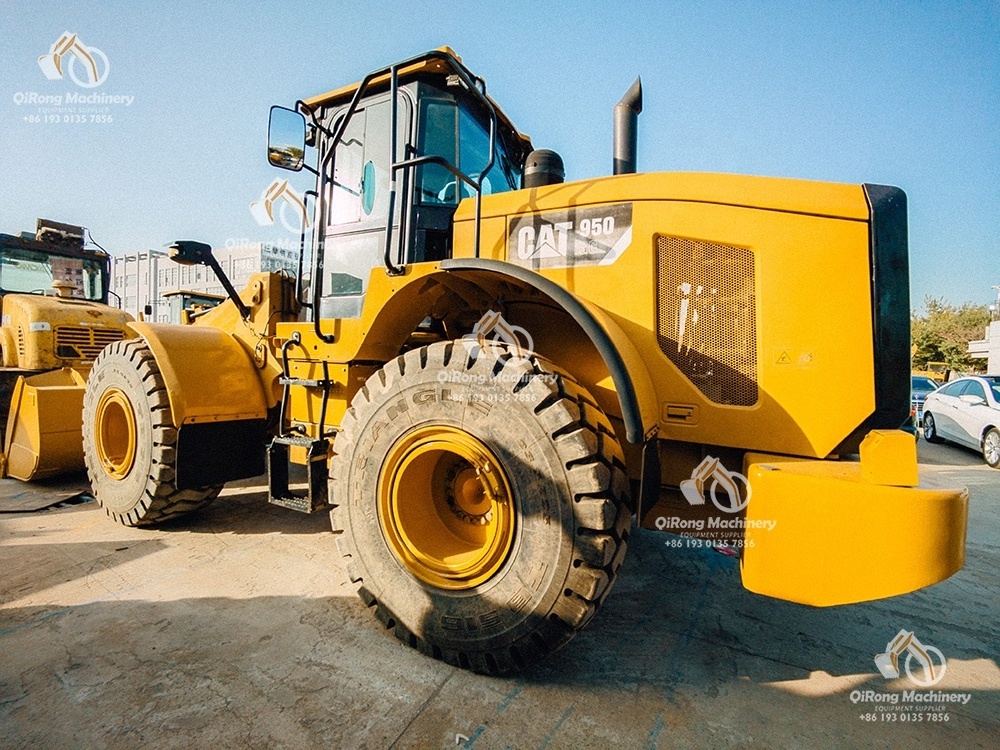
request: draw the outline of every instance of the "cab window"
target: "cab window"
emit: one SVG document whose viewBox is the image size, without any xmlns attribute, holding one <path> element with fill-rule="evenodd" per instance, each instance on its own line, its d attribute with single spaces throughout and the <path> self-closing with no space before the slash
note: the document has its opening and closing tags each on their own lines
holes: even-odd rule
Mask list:
<svg viewBox="0 0 1000 750">
<path fill-rule="evenodd" d="M 465 107 L 448 100 L 426 99 L 421 103 L 419 152 L 423 155 L 435 155 L 443 157 L 473 180 L 478 180 L 489 159 L 489 131 Z M 457 178 L 445 168 L 439 165 L 430 164 L 421 166 L 417 180 L 419 202 L 425 205 L 456 205 L 461 199 L 475 195 L 472 188 Z M 520 168 L 509 156 L 502 139 L 498 135 L 493 165 L 483 178 L 481 191 L 486 195 L 518 189 L 520 181 Z"/>
<path fill-rule="evenodd" d="M 99 301 L 103 301 L 105 297 L 103 265 L 100 261 L 84 258 L 65 257 L 28 249 L 4 247 L 0 251 L 0 293 L 12 292 L 23 293 L 51 293 L 53 280 L 71 281 L 74 285 L 71 297 Z"/>
</svg>

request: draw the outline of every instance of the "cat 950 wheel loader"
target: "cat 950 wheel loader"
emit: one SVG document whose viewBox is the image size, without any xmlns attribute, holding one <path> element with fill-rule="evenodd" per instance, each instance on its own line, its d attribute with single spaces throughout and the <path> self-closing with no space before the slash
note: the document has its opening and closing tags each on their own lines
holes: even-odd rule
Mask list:
<svg viewBox="0 0 1000 750">
<path fill-rule="evenodd" d="M 270 111 L 268 161 L 281 169 L 313 172 L 316 186 L 299 203 L 312 206 L 310 281 L 263 273 L 239 294 L 228 285 L 231 299 L 187 325 L 131 324 L 138 337 L 104 349 L 87 384 L 84 409 L 85 455 L 98 502 L 122 524 L 148 524 L 207 503 L 225 482 L 269 472 L 270 502 L 305 512 L 332 510 L 331 548 L 377 618 L 401 640 L 438 659 L 488 674 L 523 668 L 565 643 L 590 621 L 614 584 L 634 525 L 681 533 L 740 557 L 744 586 L 755 592 L 820 607 L 892 596 L 944 580 L 963 565 L 967 491 L 920 483 L 913 434 L 899 429 L 909 414 L 909 309 L 905 194 L 897 188 L 712 174 L 635 173 L 638 81 L 616 107 L 615 175 L 566 183 L 558 154 L 533 148 L 454 53 L 443 48 L 373 72 L 359 83 Z M 180 240 L 170 250 L 176 261 L 219 267 L 206 244 Z M 289 461 L 305 465 L 305 490 L 289 488 Z"/>
</svg>

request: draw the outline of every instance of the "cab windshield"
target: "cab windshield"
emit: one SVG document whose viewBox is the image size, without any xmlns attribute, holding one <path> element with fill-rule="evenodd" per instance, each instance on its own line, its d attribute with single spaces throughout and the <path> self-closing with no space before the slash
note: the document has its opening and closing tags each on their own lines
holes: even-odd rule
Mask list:
<svg viewBox="0 0 1000 750">
<path fill-rule="evenodd" d="M 71 297 L 102 302 L 105 298 L 103 263 L 95 259 L 62 256 L 24 248 L 0 246 L 0 294 L 13 293 L 32 293 L 41 294 L 51 292 L 53 280 L 70 281 L 74 286 Z"/>
<path fill-rule="evenodd" d="M 435 155 L 443 157 L 473 180 L 478 180 L 489 161 L 489 129 L 469 112 L 465 105 L 442 99 L 425 98 L 420 105 L 420 137 L 419 152 L 424 155 Z M 456 205 L 461 199 L 474 196 L 474 190 L 440 165 L 429 164 L 420 168 L 417 180 L 419 202 L 425 205 Z M 512 159 L 503 138 L 498 134 L 493 165 L 483 177 L 482 184 L 483 196 L 519 189 L 521 173 L 519 162 Z"/>
</svg>

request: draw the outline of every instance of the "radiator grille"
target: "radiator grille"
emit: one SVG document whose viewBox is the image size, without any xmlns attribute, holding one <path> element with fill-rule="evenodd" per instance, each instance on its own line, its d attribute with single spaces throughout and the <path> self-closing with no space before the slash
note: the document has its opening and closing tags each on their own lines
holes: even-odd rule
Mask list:
<svg viewBox="0 0 1000 750">
<path fill-rule="evenodd" d="M 119 329 L 61 326 L 55 328 L 55 337 L 56 353 L 58 357 L 70 359 L 80 359 L 86 361 L 93 361 L 104 347 L 109 344 L 124 339 L 124 331 Z"/>
<path fill-rule="evenodd" d="M 22 326 L 18 326 L 17 331 L 17 345 L 19 356 L 23 358 L 25 355 L 25 342 L 24 331 Z"/>
<path fill-rule="evenodd" d="M 660 349 L 705 396 L 715 403 L 751 407 L 758 401 L 754 254 L 750 249 L 673 237 L 657 237 L 657 337 Z"/>
</svg>

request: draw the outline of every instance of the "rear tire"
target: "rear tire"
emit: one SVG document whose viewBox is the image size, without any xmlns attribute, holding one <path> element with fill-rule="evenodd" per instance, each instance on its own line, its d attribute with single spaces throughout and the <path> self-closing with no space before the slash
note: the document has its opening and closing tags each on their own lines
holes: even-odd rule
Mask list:
<svg viewBox="0 0 1000 750">
<path fill-rule="evenodd" d="M 990 428 L 984 436 L 982 446 L 982 451 L 985 462 L 992 468 L 1000 468 L 1000 431 L 996 428 Z"/>
<path fill-rule="evenodd" d="M 933 416 L 929 413 L 925 412 L 922 419 L 923 431 L 924 438 L 930 443 L 934 443 L 939 444 L 945 441 L 939 436 L 936 430 L 936 424 Z"/>
<path fill-rule="evenodd" d="M 223 484 L 179 491 L 174 483 L 174 464 L 177 429 L 172 425 L 168 394 L 158 367 L 147 345 L 140 338 L 111 343 L 95 360 L 84 395 L 83 420 L 84 457 L 96 500 L 110 517 L 125 526 L 145 526 L 171 519 L 204 507 L 220 493 Z"/>
<path fill-rule="evenodd" d="M 588 623 L 612 587 L 625 552 L 630 523 L 623 455 L 606 416 L 583 388 L 540 358 L 512 358 L 508 352 L 480 351 L 476 357 L 459 342 L 442 342 L 405 353 L 371 377 L 355 397 L 336 440 L 331 475 L 332 520 L 350 579 L 359 585 L 359 595 L 381 623 L 404 642 L 435 658 L 481 673 L 501 674 L 526 667 L 565 644 Z"/>
</svg>

